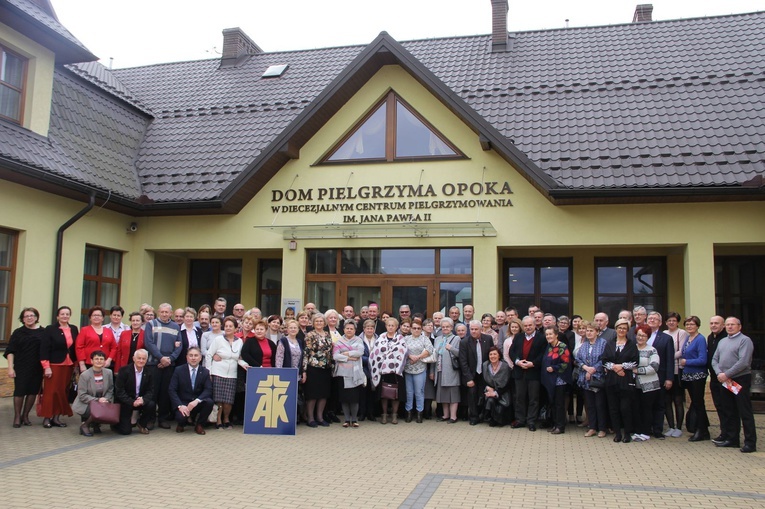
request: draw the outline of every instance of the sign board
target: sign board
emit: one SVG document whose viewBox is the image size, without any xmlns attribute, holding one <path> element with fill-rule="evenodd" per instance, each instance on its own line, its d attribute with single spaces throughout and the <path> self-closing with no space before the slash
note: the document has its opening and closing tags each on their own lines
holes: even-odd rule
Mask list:
<svg viewBox="0 0 765 509">
<path fill-rule="evenodd" d="M 286 435 L 296 435 L 298 393 L 298 370 L 293 368 L 268 368 L 250 367 L 247 371 L 245 405 L 244 434 Z"/>
</svg>

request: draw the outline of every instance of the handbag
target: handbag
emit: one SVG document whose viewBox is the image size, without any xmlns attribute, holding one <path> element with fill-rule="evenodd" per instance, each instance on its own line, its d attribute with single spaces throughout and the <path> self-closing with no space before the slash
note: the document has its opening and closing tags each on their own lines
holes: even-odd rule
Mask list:
<svg viewBox="0 0 765 509">
<path fill-rule="evenodd" d="M 380 398 L 385 399 L 398 400 L 398 383 L 381 382 L 381 389 Z"/>
<path fill-rule="evenodd" d="M 89 404 L 90 414 L 92 421 L 96 423 L 113 424 L 118 424 L 120 415 L 120 405 L 116 403 L 103 403 L 97 400 L 91 400 Z"/>
<path fill-rule="evenodd" d="M 604 378 L 591 378 L 588 385 L 590 389 L 604 389 L 605 387 L 605 382 Z"/>
<path fill-rule="evenodd" d="M 437 355 L 435 349 L 429 356 L 423 359 L 422 360 L 423 363 L 429 364 L 436 363 L 437 361 Z"/>
</svg>

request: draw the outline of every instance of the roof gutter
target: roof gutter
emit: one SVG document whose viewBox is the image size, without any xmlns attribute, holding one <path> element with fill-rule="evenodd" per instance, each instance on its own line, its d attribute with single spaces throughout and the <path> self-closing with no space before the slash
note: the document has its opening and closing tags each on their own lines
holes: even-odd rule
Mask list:
<svg viewBox="0 0 765 509">
<path fill-rule="evenodd" d="M 64 232 L 87 213 L 94 207 L 96 197 L 95 192 L 91 192 L 89 196 L 89 201 L 87 205 L 59 228 L 57 233 L 55 263 L 56 263 L 54 275 L 53 302 L 52 310 L 57 310 L 59 302 L 61 277 L 61 270 L 63 251 L 63 242 Z M 56 316 L 53 316 L 53 323 L 55 323 Z"/>
<path fill-rule="evenodd" d="M 631 198 L 664 197 L 716 196 L 720 197 L 727 196 L 765 196 L 765 186 L 714 186 L 712 187 L 696 187 L 678 188 L 674 187 L 646 188 L 639 189 L 631 188 L 601 189 L 573 189 L 557 188 L 549 191 L 551 198 L 572 200 L 583 199 Z"/>
</svg>

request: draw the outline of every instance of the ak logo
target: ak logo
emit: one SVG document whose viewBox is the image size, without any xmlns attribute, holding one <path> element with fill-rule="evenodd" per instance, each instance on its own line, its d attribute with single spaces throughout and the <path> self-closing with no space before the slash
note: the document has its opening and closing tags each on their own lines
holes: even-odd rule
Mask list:
<svg viewBox="0 0 765 509">
<path fill-rule="evenodd" d="M 290 383 L 288 380 L 283 380 L 277 375 L 268 375 L 266 379 L 259 382 L 256 392 L 259 396 L 253 416 L 251 421 L 255 422 L 265 419 L 264 424 L 264 428 L 277 428 L 280 420 L 284 423 L 288 423 L 289 421 L 285 405 L 288 397 L 287 393 Z"/>
</svg>

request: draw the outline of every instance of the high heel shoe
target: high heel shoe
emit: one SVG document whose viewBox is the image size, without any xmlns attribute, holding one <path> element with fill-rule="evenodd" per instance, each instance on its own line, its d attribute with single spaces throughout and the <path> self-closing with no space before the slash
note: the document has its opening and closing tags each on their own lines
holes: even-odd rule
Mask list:
<svg viewBox="0 0 765 509">
<path fill-rule="evenodd" d="M 83 423 L 80 427 L 80 435 L 82 435 L 88 437 L 92 437 L 93 435 L 88 425 Z"/>
<path fill-rule="evenodd" d="M 44 419 L 43 424 L 42 424 L 44 428 L 49 429 L 53 427 L 50 420 L 50 419 L 45 418 L 47 419 Z"/>
<path fill-rule="evenodd" d="M 18 421 L 17 419 L 14 419 L 14 421 L 12 425 L 13 428 L 20 428 L 21 426 L 21 422 L 19 417 Z"/>
<path fill-rule="evenodd" d="M 52 425 L 53 426 L 61 428 L 66 428 L 67 426 L 67 424 L 55 419 L 55 418 L 50 421 Z"/>
</svg>

